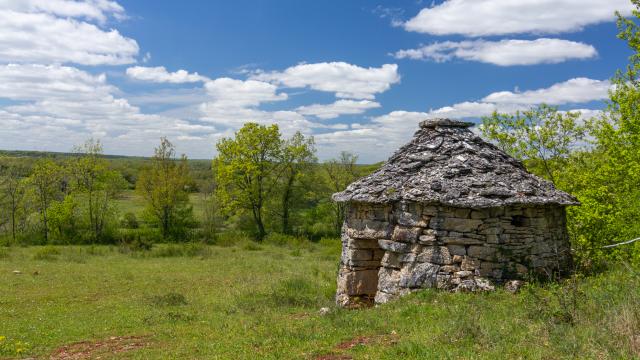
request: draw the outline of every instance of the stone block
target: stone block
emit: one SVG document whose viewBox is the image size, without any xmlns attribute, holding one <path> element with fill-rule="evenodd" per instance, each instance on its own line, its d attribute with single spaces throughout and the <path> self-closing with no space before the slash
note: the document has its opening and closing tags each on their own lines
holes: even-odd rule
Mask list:
<svg viewBox="0 0 640 360">
<path fill-rule="evenodd" d="M 412 248 L 412 244 L 403 243 L 391 240 L 378 240 L 378 244 L 381 249 L 384 250 L 393 252 L 398 253 L 405 253 L 410 252 Z"/>
<path fill-rule="evenodd" d="M 400 269 L 401 265 L 401 263 L 399 260 L 399 254 L 390 252 L 386 252 L 381 261 L 381 264 L 383 267 L 390 268 Z"/>
<path fill-rule="evenodd" d="M 434 287 L 436 284 L 436 276 L 441 266 L 428 263 L 419 263 L 403 272 L 400 278 L 400 287 L 409 288 L 423 288 Z"/>
<path fill-rule="evenodd" d="M 436 287 L 437 289 L 446 290 L 451 290 L 453 287 L 452 281 L 453 277 L 449 274 L 437 274 L 436 279 Z"/>
<path fill-rule="evenodd" d="M 423 206 L 422 210 L 422 214 L 430 217 L 435 216 L 438 214 L 438 208 L 435 206 Z"/>
<path fill-rule="evenodd" d="M 484 209 L 477 209 L 471 211 L 470 216 L 471 219 L 480 219 L 480 220 L 489 218 L 489 211 L 488 211 Z"/>
<path fill-rule="evenodd" d="M 426 262 L 441 265 L 448 265 L 453 263 L 451 255 L 447 247 L 443 246 L 432 246 L 430 247 L 425 247 L 415 260 L 418 262 Z"/>
<path fill-rule="evenodd" d="M 458 286 L 454 290 L 454 292 L 466 292 L 487 291 L 492 291 L 496 289 L 489 280 L 480 278 L 475 278 L 473 279 L 468 279 L 462 280 Z"/>
<path fill-rule="evenodd" d="M 464 256 L 459 255 L 455 255 L 452 257 L 452 261 L 455 263 L 460 263 L 464 260 Z"/>
<path fill-rule="evenodd" d="M 462 256 L 467 255 L 466 248 L 465 246 L 461 245 L 448 245 L 447 247 L 451 255 L 460 255 Z"/>
<path fill-rule="evenodd" d="M 437 241 L 435 236 L 431 235 L 420 235 L 418 240 L 420 244 L 427 245 L 435 245 L 435 244 Z"/>
<path fill-rule="evenodd" d="M 425 235 L 434 236 L 437 238 L 438 237 L 447 236 L 449 231 L 430 229 L 424 229 L 422 233 Z"/>
<path fill-rule="evenodd" d="M 348 260 L 348 265 L 353 268 L 357 268 L 370 269 L 376 268 L 376 269 L 381 266 L 381 264 L 380 260 Z"/>
<path fill-rule="evenodd" d="M 419 236 L 422 231 L 422 229 L 418 227 L 412 227 L 396 226 L 392 236 L 392 240 L 403 242 L 413 243 L 417 241 Z"/>
<path fill-rule="evenodd" d="M 383 222 L 371 220 L 364 220 L 347 218 L 346 226 L 346 234 L 350 237 L 356 239 L 380 239 L 389 238 L 390 234 L 390 224 L 387 222 Z"/>
<path fill-rule="evenodd" d="M 428 224 L 428 222 L 424 220 L 420 213 L 414 213 L 401 211 L 397 215 L 397 221 L 399 225 L 411 227 L 426 227 Z"/>
<path fill-rule="evenodd" d="M 347 252 L 347 257 L 348 255 L 349 260 L 372 260 L 373 258 L 373 250 L 353 249 Z"/>
<path fill-rule="evenodd" d="M 432 217 L 429 222 L 428 226 L 430 229 L 439 230 L 443 229 L 444 218 L 442 217 Z"/>
<path fill-rule="evenodd" d="M 471 257 L 487 260 L 495 259 L 497 255 L 496 254 L 496 249 L 491 247 L 485 246 L 477 246 L 473 245 L 468 247 L 467 251 L 467 255 Z"/>
<path fill-rule="evenodd" d="M 390 294 L 380 291 L 378 291 L 375 296 L 374 301 L 377 304 L 383 304 L 395 299 L 399 296 L 391 294 Z"/>
<path fill-rule="evenodd" d="M 452 237 L 446 236 L 448 237 L 443 237 L 439 239 L 442 243 L 449 245 L 477 245 L 485 243 L 481 240 L 472 238 L 464 237 Z"/>
<path fill-rule="evenodd" d="M 455 275 L 452 276 L 460 278 L 468 277 L 473 275 L 473 272 L 471 271 L 465 270 L 467 271 L 459 271 L 453 274 Z"/>
<path fill-rule="evenodd" d="M 475 232 L 482 223 L 482 221 L 475 219 L 458 218 L 448 217 L 450 218 L 445 218 L 442 224 L 442 228 L 450 231 L 465 232 Z"/>
<path fill-rule="evenodd" d="M 472 209 L 462 208 L 456 208 L 453 213 L 455 214 L 455 217 L 460 218 L 467 218 L 470 216 L 471 210 Z"/>
<path fill-rule="evenodd" d="M 454 273 L 460 271 L 460 269 L 459 265 L 455 264 L 453 265 L 445 265 L 440 268 L 440 272 L 443 273 Z"/>
<path fill-rule="evenodd" d="M 376 293 L 378 285 L 378 269 L 372 270 L 342 272 L 338 279 L 338 293 L 345 294 L 350 296 L 359 295 L 373 295 Z"/>
<path fill-rule="evenodd" d="M 461 265 L 461 269 L 463 270 L 467 270 L 472 271 L 481 267 L 479 266 L 481 265 L 479 260 L 468 257 L 466 257 L 462 260 Z"/>
<path fill-rule="evenodd" d="M 396 269 L 384 268 L 384 267 L 379 270 L 378 276 L 377 289 L 378 292 L 384 292 L 388 294 L 396 294 L 399 290 L 401 275 L 401 271 Z"/>
<path fill-rule="evenodd" d="M 349 237 L 348 240 L 348 246 L 353 249 L 377 249 L 379 248 L 377 240 L 371 239 L 353 239 Z"/>
</svg>

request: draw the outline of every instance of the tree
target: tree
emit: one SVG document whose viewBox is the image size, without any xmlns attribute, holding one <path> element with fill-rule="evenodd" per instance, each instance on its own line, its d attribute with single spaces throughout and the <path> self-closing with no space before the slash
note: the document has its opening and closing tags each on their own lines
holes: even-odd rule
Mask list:
<svg viewBox="0 0 640 360">
<path fill-rule="evenodd" d="M 584 137 L 585 133 L 585 126 L 580 124 L 578 120 L 580 116 L 580 112 L 560 112 L 557 108 L 543 105 L 522 112 L 518 111 L 514 114 L 507 114 L 495 112 L 490 116 L 482 119 L 481 131 L 484 136 L 490 140 L 494 141 L 499 148 L 517 158 L 531 161 L 530 168 L 539 174 L 556 183 L 556 172 L 563 165 L 564 161 Z"/>
<path fill-rule="evenodd" d="M 63 169 L 51 159 L 41 159 L 36 162 L 31 174 L 28 179 L 28 183 L 32 190 L 36 200 L 36 207 L 40 215 L 42 223 L 45 244 L 49 241 L 49 227 L 47 210 L 52 202 L 57 199 L 61 192 L 61 180 L 63 176 Z"/>
<path fill-rule="evenodd" d="M 640 106 L 640 80 L 638 76 L 640 71 L 640 25 L 636 24 L 640 17 L 640 0 L 632 0 L 636 8 L 633 13 L 635 19 L 627 19 L 618 14 L 618 38 L 627 42 L 632 54 L 625 69 L 617 71 L 613 78 L 607 107 L 601 116 L 592 120 L 589 127 L 589 134 L 594 146 L 589 153 L 582 154 L 576 166 L 567 168 L 571 173 L 572 181 L 566 186 L 582 201 L 582 206 L 569 209 L 569 221 L 574 239 L 574 246 L 587 254 L 583 256 L 589 260 L 612 259 L 619 257 L 640 261 L 640 244 L 602 250 L 601 246 L 640 237 Z"/>
<path fill-rule="evenodd" d="M 280 161 L 281 167 L 282 186 L 281 195 L 281 220 L 282 232 L 286 234 L 291 233 L 290 218 L 294 200 L 300 191 L 298 187 L 301 178 L 306 173 L 310 171 L 317 160 L 315 156 L 316 149 L 313 137 L 306 138 L 300 132 L 296 132 L 291 139 L 287 140 L 283 145 L 282 154 Z"/>
<path fill-rule="evenodd" d="M 7 215 L 11 233 L 12 241 L 16 241 L 18 231 L 22 229 L 25 220 L 28 213 L 25 208 L 26 184 L 24 178 L 26 170 L 15 164 L 7 164 L 6 166 L 2 166 L 3 170 L 3 174 L 0 180 L 0 190 L 5 200 L 5 204 L 4 208 L 8 209 Z"/>
<path fill-rule="evenodd" d="M 337 159 L 333 159 L 326 162 L 323 165 L 325 172 L 328 177 L 332 192 L 338 192 L 342 191 L 351 183 L 356 180 L 359 176 L 356 165 L 358 157 L 351 153 L 343 151 Z M 340 203 L 332 202 L 334 211 L 334 224 L 336 232 L 340 232 L 341 227 L 345 217 L 345 203 Z"/>
<path fill-rule="evenodd" d="M 109 164 L 102 156 L 102 146 L 100 142 L 90 139 L 80 146 L 75 146 L 74 151 L 77 155 L 70 163 L 69 166 L 73 181 L 73 190 L 86 196 L 87 213 L 89 229 L 93 241 L 98 241 L 103 238 L 106 224 L 109 217 L 115 213 L 110 203 L 126 185 L 125 181 L 119 173 L 109 169 Z"/>
<path fill-rule="evenodd" d="M 176 160 L 174 146 L 170 141 L 163 137 L 151 160 L 151 165 L 142 169 L 139 176 L 136 188 L 138 192 L 144 199 L 146 203 L 145 212 L 152 222 L 158 225 L 164 239 L 184 236 L 187 228 L 193 223 L 193 215 L 192 208 L 189 203 L 188 186 L 191 181 L 186 155 L 182 155 L 180 160 Z"/>
<path fill-rule="evenodd" d="M 266 126 L 253 123 L 247 123 L 235 134 L 235 138 L 223 138 L 217 144 L 218 155 L 214 161 L 214 167 L 216 171 L 217 193 L 224 209 L 228 214 L 239 208 L 250 212 L 257 230 L 258 239 L 262 240 L 266 234 L 263 210 L 266 203 L 276 189 L 280 166 L 282 143 L 279 130 L 277 125 Z"/>
</svg>

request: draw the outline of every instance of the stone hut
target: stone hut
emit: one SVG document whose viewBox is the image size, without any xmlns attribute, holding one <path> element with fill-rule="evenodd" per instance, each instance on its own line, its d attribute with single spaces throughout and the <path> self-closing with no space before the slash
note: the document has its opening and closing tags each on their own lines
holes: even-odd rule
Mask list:
<svg viewBox="0 0 640 360">
<path fill-rule="evenodd" d="M 494 285 L 536 274 L 544 277 L 568 270 L 572 262 L 566 226 L 565 206 L 580 204 L 573 196 L 558 190 L 550 183 L 527 172 L 522 163 L 474 134 L 469 128 L 473 124 L 445 119 L 431 119 L 422 122 L 412 140 L 397 151 L 379 170 L 351 184 L 344 191 L 333 195 L 334 201 L 346 203 L 346 217 L 342 232 L 342 252 L 336 299 L 339 306 L 351 306 L 364 303 L 380 303 L 422 288 L 435 288 L 456 291 L 492 290 Z"/>
</svg>

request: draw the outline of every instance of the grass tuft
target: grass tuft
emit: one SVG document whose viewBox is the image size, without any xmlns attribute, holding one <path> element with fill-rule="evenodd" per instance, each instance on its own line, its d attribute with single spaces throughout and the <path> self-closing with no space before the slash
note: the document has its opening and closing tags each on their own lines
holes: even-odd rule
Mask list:
<svg viewBox="0 0 640 360">
<path fill-rule="evenodd" d="M 180 306 L 188 304 L 186 297 L 182 294 L 174 292 L 170 292 L 162 295 L 158 295 L 151 297 L 151 303 L 156 306 Z"/>
</svg>

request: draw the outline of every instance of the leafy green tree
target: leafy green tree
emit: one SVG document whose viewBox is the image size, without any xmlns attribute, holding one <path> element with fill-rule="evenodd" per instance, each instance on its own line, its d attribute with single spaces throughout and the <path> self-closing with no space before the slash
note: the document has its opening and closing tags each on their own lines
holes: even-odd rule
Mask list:
<svg viewBox="0 0 640 360">
<path fill-rule="evenodd" d="M 61 180 L 63 176 L 63 168 L 50 159 L 46 158 L 37 161 L 34 166 L 31 174 L 28 179 L 28 183 L 33 193 L 37 210 L 40 214 L 45 244 L 49 242 L 49 231 L 50 231 L 47 211 L 52 202 L 59 198 L 62 192 L 61 189 L 62 187 Z"/>
<path fill-rule="evenodd" d="M 640 261 L 640 242 L 611 249 L 602 249 L 601 246 L 640 237 L 640 106 L 640 81 L 638 77 L 640 69 L 640 27 L 637 22 L 640 18 L 640 0 L 632 0 L 636 8 L 633 12 L 634 18 L 628 19 L 618 14 L 619 39 L 625 40 L 633 53 L 630 57 L 626 69 L 618 71 L 613 78 L 607 107 L 602 116 L 595 119 L 590 123 L 590 136 L 593 140 L 594 148 L 588 153 L 580 154 L 574 166 L 566 169 L 570 174 L 571 181 L 565 186 L 577 195 L 582 203 L 581 207 L 569 209 L 570 221 L 575 240 L 574 245 L 584 253 L 583 257 L 590 261 L 604 259 L 624 258 Z"/>
<path fill-rule="evenodd" d="M 50 230 L 50 237 L 49 241 L 62 244 L 71 244 L 76 243 L 80 234 L 78 225 L 79 211 L 79 203 L 75 196 L 71 194 L 67 194 L 62 201 L 55 200 L 51 202 L 46 211 Z"/>
<path fill-rule="evenodd" d="M 348 185 L 357 179 L 360 175 L 356 164 L 358 156 L 349 152 L 343 151 L 337 159 L 333 159 L 328 161 L 323 164 L 323 168 L 328 179 L 329 187 L 332 193 L 343 191 Z M 334 214 L 334 224 L 336 232 L 339 233 L 345 217 L 345 203 L 340 203 L 332 202 L 332 206 Z"/>
<path fill-rule="evenodd" d="M 313 137 L 306 138 L 300 132 L 296 132 L 291 139 L 284 142 L 280 161 L 282 182 L 281 197 L 281 211 L 280 215 L 281 219 L 282 232 L 289 235 L 291 231 L 290 217 L 296 201 L 299 203 L 301 194 L 303 189 L 300 187 L 302 178 L 306 175 L 310 175 L 317 160 L 315 156 L 316 149 Z"/>
<path fill-rule="evenodd" d="M 586 129 L 579 121 L 580 112 L 560 112 L 557 108 L 548 106 L 544 104 L 529 110 L 509 114 L 494 112 L 491 116 L 483 118 L 480 128 L 484 136 L 495 143 L 502 150 L 519 159 L 529 161 L 529 167 L 536 173 L 556 183 L 556 174 L 563 166 L 567 158 L 584 137 Z"/>
<path fill-rule="evenodd" d="M 145 213 L 150 220 L 158 225 L 164 239 L 172 238 L 176 239 L 186 235 L 187 228 L 193 225 L 193 211 L 189 201 L 188 185 L 191 181 L 186 155 L 182 155 L 178 161 L 175 157 L 175 148 L 169 140 L 162 138 L 159 146 L 155 150 L 150 166 L 143 168 L 140 172 L 136 188 L 137 192 L 143 197 L 146 203 Z"/>
<path fill-rule="evenodd" d="M 114 217 L 116 211 L 111 201 L 126 187 L 126 183 L 121 174 L 110 169 L 107 160 L 102 157 L 103 151 L 102 144 L 98 141 L 91 139 L 73 149 L 77 156 L 70 161 L 69 168 L 73 182 L 73 191 L 84 195 L 86 199 L 86 209 L 89 231 L 93 241 L 100 241 L 104 238 L 106 225 L 110 219 Z"/>
<path fill-rule="evenodd" d="M 282 144 L 279 130 L 277 125 L 266 126 L 253 123 L 247 123 L 235 134 L 235 138 L 224 138 L 217 143 L 218 155 L 214 161 L 214 166 L 216 170 L 217 194 L 225 212 L 231 213 L 239 209 L 245 210 L 250 212 L 257 230 L 258 239 L 262 240 L 266 234 L 264 214 L 264 207 L 269 198 L 273 196 L 278 184 Z"/>
<path fill-rule="evenodd" d="M 7 216 L 7 220 L 9 225 L 12 239 L 15 242 L 17 238 L 18 232 L 24 229 L 25 223 L 29 212 L 27 207 L 26 192 L 27 187 L 24 176 L 27 170 L 17 164 L 5 164 L 3 167 L 3 174 L 0 180 L 0 192 L 4 198 L 3 209 L 7 210 L 3 211 Z"/>
</svg>

